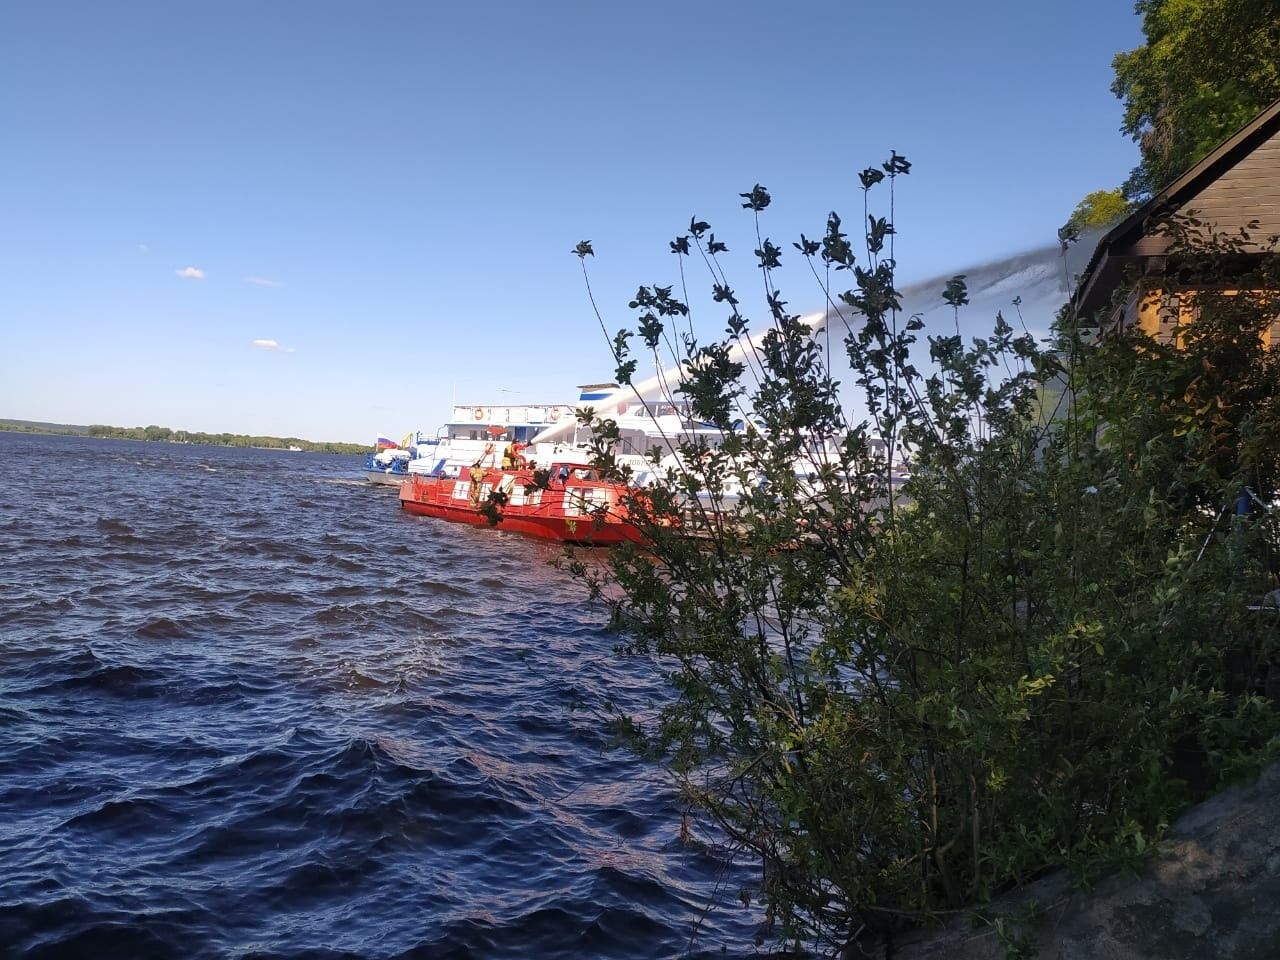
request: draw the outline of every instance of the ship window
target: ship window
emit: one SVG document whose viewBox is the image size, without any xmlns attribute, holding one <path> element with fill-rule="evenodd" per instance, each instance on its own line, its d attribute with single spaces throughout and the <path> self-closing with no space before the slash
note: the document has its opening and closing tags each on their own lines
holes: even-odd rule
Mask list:
<svg viewBox="0 0 1280 960">
<path fill-rule="evenodd" d="M 565 516 L 579 516 L 585 503 L 584 491 L 581 487 L 567 487 L 565 491 L 563 507 Z"/>
<path fill-rule="evenodd" d="M 568 487 L 565 492 L 564 511 L 566 516 L 578 516 L 584 513 L 590 513 L 608 504 L 608 490 L 600 488 Z"/>
<path fill-rule="evenodd" d="M 467 499 L 470 491 L 470 481 L 460 480 L 455 482 L 452 493 L 453 499 Z"/>
<path fill-rule="evenodd" d="M 541 505 L 542 489 L 537 489 L 533 491 L 525 494 L 525 501 L 526 505 L 532 506 Z"/>
</svg>

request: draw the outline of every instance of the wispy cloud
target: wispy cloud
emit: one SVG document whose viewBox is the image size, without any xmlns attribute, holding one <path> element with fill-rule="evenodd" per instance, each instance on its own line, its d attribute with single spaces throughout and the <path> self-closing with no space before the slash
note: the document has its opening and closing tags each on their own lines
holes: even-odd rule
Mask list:
<svg viewBox="0 0 1280 960">
<path fill-rule="evenodd" d="M 294 354 L 298 353 L 297 347 L 286 346 L 274 339 L 262 338 L 264 339 L 256 339 L 251 342 L 252 347 L 259 350 L 284 354 Z"/>
<path fill-rule="evenodd" d="M 140 254 L 145 255 L 149 253 L 149 248 L 147 244 L 143 243 L 138 243 L 138 250 Z"/>
<path fill-rule="evenodd" d="M 244 278 L 244 282 L 252 285 L 264 287 L 280 287 L 285 286 L 283 282 L 267 278 L 254 276 L 249 276 Z"/>
<path fill-rule="evenodd" d="M 199 268 L 191 266 L 175 271 L 177 276 L 184 279 L 197 280 L 204 280 L 206 276 L 204 271 Z"/>
</svg>

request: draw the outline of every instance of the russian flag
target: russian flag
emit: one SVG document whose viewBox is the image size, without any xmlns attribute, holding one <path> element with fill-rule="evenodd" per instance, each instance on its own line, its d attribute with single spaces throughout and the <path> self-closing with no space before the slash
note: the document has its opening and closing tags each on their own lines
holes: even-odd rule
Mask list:
<svg viewBox="0 0 1280 960">
<path fill-rule="evenodd" d="M 392 440 L 380 434 L 375 441 L 375 447 L 378 449 L 388 449 L 396 447 L 396 443 Z"/>
</svg>

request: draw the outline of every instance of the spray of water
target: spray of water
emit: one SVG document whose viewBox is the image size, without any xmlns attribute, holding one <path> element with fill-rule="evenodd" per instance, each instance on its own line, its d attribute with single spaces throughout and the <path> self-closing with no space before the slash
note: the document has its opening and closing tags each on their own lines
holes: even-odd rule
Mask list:
<svg viewBox="0 0 1280 960">
<path fill-rule="evenodd" d="M 919 315 L 925 322 L 924 335 L 949 335 L 955 333 L 955 317 L 941 295 L 948 279 L 957 274 L 965 275 L 970 304 L 961 311 L 961 332 L 964 337 L 989 335 L 996 313 L 1001 311 L 1016 330 L 1023 327 L 1039 340 L 1048 336 L 1057 311 L 1066 302 L 1078 271 L 1083 268 L 1101 233 L 1096 233 L 1083 238 L 1064 253 L 1056 244 L 970 266 L 935 278 L 907 285 L 902 289 L 903 316 Z M 684 368 L 672 366 L 630 386 L 620 387 L 594 403 L 601 410 L 623 402 L 663 400 L 684 380 Z M 759 346 L 768 328 L 742 339 L 730 349 L 729 360 L 742 363 Z M 547 428 L 535 437 L 533 442 L 555 442 L 573 434 L 577 423 L 571 418 Z M 801 317 L 815 337 L 828 327 L 829 313 L 821 311 Z"/>
</svg>

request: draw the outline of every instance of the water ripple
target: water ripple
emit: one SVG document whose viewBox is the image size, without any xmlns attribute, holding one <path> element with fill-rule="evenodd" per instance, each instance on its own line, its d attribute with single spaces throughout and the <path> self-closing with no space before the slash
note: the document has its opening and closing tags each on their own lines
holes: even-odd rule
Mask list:
<svg viewBox="0 0 1280 960">
<path fill-rule="evenodd" d="M 0 434 L 0 623 L 0 953 L 7 957 L 638 958 L 749 955 L 757 916 L 731 907 L 694 930 L 710 898 L 730 900 L 755 878 L 713 846 L 680 844 L 681 805 L 660 772 L 613 748 L 598 708 L 603 700 L 645 707 L 661 690 L 647 665 L 620 661 L 581 590 L 549 565 L 557 547 L 403 515 L 389 492 L 355 483 L 356 458 Z M 74 462 L 82 482 L 77 488 L 46 482 L 49 462 Z M 92 506 L 82 500 L 83 482 L 94 485 Z"/>
</svg>

